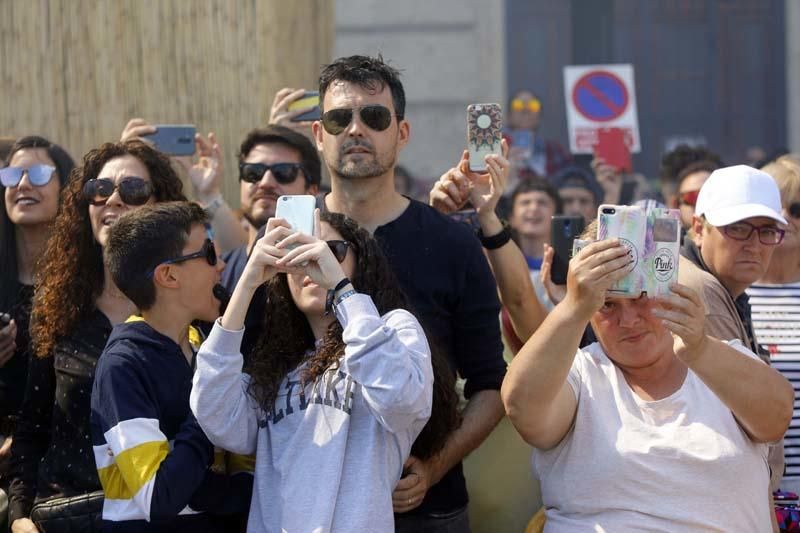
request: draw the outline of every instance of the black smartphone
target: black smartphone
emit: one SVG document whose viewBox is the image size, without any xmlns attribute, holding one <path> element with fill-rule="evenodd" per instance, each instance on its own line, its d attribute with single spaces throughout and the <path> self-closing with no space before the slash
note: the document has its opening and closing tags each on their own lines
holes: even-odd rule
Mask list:
<svg viewBox="0 0 800 533">
<path fill-rule="evenodd" d="M 171 125 L 163 124 L 154 126 L 158 131 L 145 137 L 154 144 L 155 148 L 164 154 L 178 156 L 189 156 L 195 154 L 195 137 L 196 129 L 194 125 Z"/>
<path fill-rule="evenodd" d="M 554 254 L 550 272 L 550 277 L 554 284 L 565 285 L 566 283 L 569 261 L 571 257 L 572 248 L 574 239 L 580 236 L 584 229 L 585 225 L 583 217 L 575 215 L 553 215 L 551 221 L 551 245 L 554 250 Z"/>
</svg>

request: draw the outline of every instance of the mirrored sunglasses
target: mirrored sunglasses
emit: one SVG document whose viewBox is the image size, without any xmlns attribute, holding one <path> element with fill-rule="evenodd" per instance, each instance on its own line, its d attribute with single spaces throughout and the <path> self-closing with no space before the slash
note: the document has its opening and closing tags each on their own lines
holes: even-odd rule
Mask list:
<svg viewBox="0 0 800 533">
<path fill-rule="evenodd" d="M 89 180 L 84 184 L 83 191 L 83 196 L 91 205 L 103 205 L 114 192 L 118 190 L 120 197 L 125 204 L 133 206 L 137 206 L 145 204 L 149 199 L 153 192 L 151 184 L 142 178 L 133 176 L 122 177 L 120 182 L 116 184 L 110 178 L 101 178 Z"/>
<path fill-rule="evenodd" d="M 694 191 L 687 191 L 679 194 L 679 203 L 682 205 L 686 205 L 694 207 L 696 205 L 700 190 Z"/>
<path fill-rule="evenodd" d="M 344 240 L 328 240 L 326 242 L 331 251 L 338 262 L 342 264 L 345 259 L 350 243 Z"/>
<path fill-rule="evenodd" d="M 391 125 L 392 119 L 392 113 L 387 107 L 380 105 L 368 105 L 363 107 L 353 108 L 345 108 L 333 109 L 325 112 L 322 116 L 321 121 L 325 131 L 332 135 L 338 135 L 344 131 L 350 124 L 353 118 L 353 112 L 357 110 L 361 120 L 366 126 L 375 131 L 384 131 Z M 398 120 L 402 120 L 402 116 L 398 115 Z"/>
<path fill-rule="evenodd" d="M 27 168 L 11 166 L 0 169 L 0 182 L 4 187 L 11 188 L 18 186 L 24 174 L 28 174 L 28 179 L 31 185 L 39 187 L 47 185 L 50 181 L 55 173 L 56 168 L 52 166 L 43 164 L 37 164 Z"/>
<path fill-rule="evenodd" d="M 293 182 L 297 177 L 299 171 L 304 170 L 303 164 L 298 163 L 277 163 L 270 165 L 259 163 L 240 163 L 239 167 L 240 173 L 239 180 L 251 183 L 257 183 L 262 180 L 267 171 L 271 172 L 277 182 L 285 185 Z"/>
<path fill-rule="evenodd" d="M 527 110 L 531 112 L 539 112 L 541 108 L 541 104 L 539 100 L 534 98 L 535 99 L 525 100 L 517 98 L 511 101 L 511 110 L 519 112 L 527 109 Z"/>
</svg>

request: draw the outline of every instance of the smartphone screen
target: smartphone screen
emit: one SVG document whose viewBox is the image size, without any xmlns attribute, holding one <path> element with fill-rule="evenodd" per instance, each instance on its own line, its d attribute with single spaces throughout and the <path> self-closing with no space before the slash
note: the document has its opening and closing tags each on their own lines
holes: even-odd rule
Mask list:
<svg viewBox="0 0 800 533">
<path fill-rule="evenodd" d="M 469 169 L 482 172 L 486 170 L 485 156 L 491 154 L 501 154 L 502 128 L 502 109 L 499 103 L 488 103 L 486 104 L 472 104 L 467 107 L 468 130 L 467 134 L 469 157 Z"/>
<path fill-rule="evenodd" d="M 319 106 L 320 100 L 318 91 L 307 91 L 298 99 L 290 103 L 287 107 L 289 111 L 312 107 L 308 111 L 291 119 L 294 122 L 298 122 L 320 120 L 321 116 L 321 111 Z"/>
</svg>

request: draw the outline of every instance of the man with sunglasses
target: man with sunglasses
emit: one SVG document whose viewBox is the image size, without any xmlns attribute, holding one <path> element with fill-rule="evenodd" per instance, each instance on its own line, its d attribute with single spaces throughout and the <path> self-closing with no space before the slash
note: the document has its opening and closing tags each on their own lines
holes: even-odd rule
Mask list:
<svg viewBox="0 0 800 533">
<path fill-rule="evenodd" d="M 743 165 L 716 169 L 703 184 L 697 199 L 691 228 L 682 248 L 679 269 L 679 282 L 698 292 L 703 300 L 706 311 L 706 334 L 722 340 L 739 339 L 748 349 L 761 356 L 769 364 L 769 357 L 760 349 L 754 333 L 749 300 L 745 290 L 765 274 L 776 246 L 782 241 L 787 220 L 781 215 L 781 199 L 777 185 L 771 176 L 759 170 Z M 769 464 L 771 468 L 772 490 L 776 490 L 783 472 L 783 443 L 770 448 Z"/>
<path fill-rule="evenodd" d="M 241 498 L 240 507 L 247 507 L 249 478 L 230 486 L 231 479 L 210 469 L 215 451 L 190 411 L 189 402 L 195 355 L 202 337 L 190 324 L 196 320 L 213 321 L 220 315 L 220 303 L 214 292 L 224 264 L 217 258 L 206 213 L 196 203 L 172 202 L 150 205 L 124 215 L 112 226 L 104 253 L 104 261 L 116 285 L 138 308 L 142 314 L 114 327 L 96 369 L 91 401 L 91 430 L 96 465 L 105 495 L 103 513 L 104 531 L 144 530 L 156 526 L 173 531 L 217 531 L 210 517 L 198 511 L 217 511 Z"/>
<path fill-rule="evenodd" d="M 410 128 L 405 116 L 405 93 L 397 71 L 379 57 L 353 56 L 338 59 L 323 69 L 319 85 L 322 119 L 312 124 L 313 133 L 331 177 L 331 193 L 324 198 L 322 208 L 351 217 L 376 237 L 430 340 L 448 354 L 452 369 L 466 379 L 464 393 L 468 401 L 460 428 L 450 434 L 443 450 L 426 461 L 412 455 L 404 466 L 404 475 L 393 493 L 396 531 L 469 531 L 466 485 L 460 460 L 481 444 L 504 414 L 499 392 L 505 372 L 498 321 L 499 305 L 495 282 L 477 239 L 466 225 L 452 221 L 425 204 L 404 197 L 395 190 L 394 174 L 399 152 L 409 141 Z"/>
</svg>

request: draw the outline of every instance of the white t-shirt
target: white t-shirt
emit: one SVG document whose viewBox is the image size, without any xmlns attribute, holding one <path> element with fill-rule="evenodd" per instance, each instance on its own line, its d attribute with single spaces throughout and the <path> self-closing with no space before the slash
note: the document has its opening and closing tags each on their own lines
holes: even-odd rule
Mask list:
<svg viewBox="0 0 800 533">
<path fill-rule="evenodd" d="M 751 307 L 751 313 L 755 336 L 758 343 L 769 352 L 772 366 L 791 382 L 795 390 L 795 405 L 793 417 L 784 439 L 784 449 L 786 472 L 781 484 L 782 489 L 800 493 L 800 397 L 797 392 L 800 387 L 800 283 L 790 283 L 782 285 L 759 284 L 753 285 L 746 290 Z"/>
<path fill-rule="evenodd" d="M 633 392 L 621 373 L 605 354 L 599 343 L 594 343 L 576 354 L 568 379 L 577 399 L 577 410 L 573 428 L 556 447 L 547 451 L 533 450 L 533 471 L 540 478 L 547 519 L 545 532 L 610 532 L 661 531 L 673 533 L 687 531 L 758 532 L 771 530 L 771 511 L 768 499 L 769 472 L 766 445 L 753 443 L 740 427 L 729 410 L 690 369 L 680 389 L 668 397 L 657 401 L 644 401 Z M 737 341 L 729 341 L 732 346 L 757 359 Z"/>
</svg>

